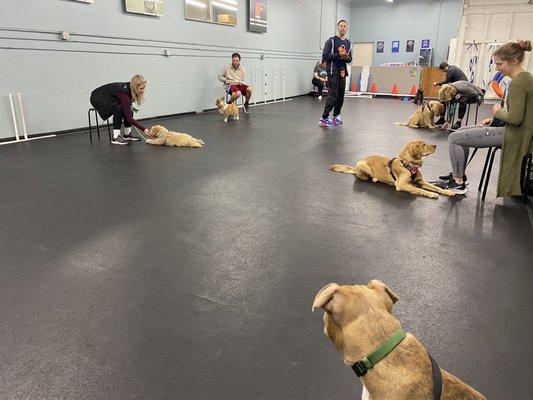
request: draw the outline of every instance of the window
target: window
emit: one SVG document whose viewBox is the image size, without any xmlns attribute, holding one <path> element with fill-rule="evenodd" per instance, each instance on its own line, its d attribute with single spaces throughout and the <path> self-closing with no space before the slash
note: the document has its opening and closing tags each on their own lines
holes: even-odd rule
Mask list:
<svg viewBox="0 0 533 400">
<path fill-rule="evenodd" d="M 237 24 L 237 20 L 238 0 L 185 0 L 185 13 L 186 19 L 215 23 L 234 26 Z"/>
</svg>

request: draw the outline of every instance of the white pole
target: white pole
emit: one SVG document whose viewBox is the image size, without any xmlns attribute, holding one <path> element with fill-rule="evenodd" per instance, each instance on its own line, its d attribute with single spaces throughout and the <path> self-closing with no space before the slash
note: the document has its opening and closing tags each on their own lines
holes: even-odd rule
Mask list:
<svg viewBox="0 0 533 400">
<path fill-rule="evenodd" d="M 11 109 L 13 123 L 15 131 L 16 141 L 18 141 L 20 140 L 18 130 L 16 118 L 14 105 L 13 101 L 13 97 L 11 93 L 9 93 L 9 97 Z"/>
<path fill-rule="evenodd" d="M 272 88 L 273 102 L 276 102 L 276 81 L 277 67 L 274 66 L 272 69 L 273 73 L 272 74 Z"/>
<path fill-rule="evenodd" d="M 258 67 L 256 66 L 254 66 L 253 71 L 253 89 L 254 91 L 257 90 L 258 86 L 257 85 L 258 71 Z M 257 97 L 257 93 L 254 97 L 254 100 L 253 104 L 255 105 L 257 102 L 255 100 Z"/>
<path fill-rule="evenodd" d="M 23 105 L 22 104 L 21 93 L 17 93 L 18 103 L 21 115 L 22 129 L 24 136 L 25 140 L 28 140 L 28 138 L 25 120 Z"/>
<path fill-rule="evenodd" d="M 283 101 L 285 101 L 285 79 L 287 76 L 287 67 L 285 64 L 283 67 L 283 76 L 281 78 L 281 82 L 283 86 Z"/>
<path fill-rule="evenodd" d="M 265 63 L 263 70 L 264 70 L 264 75 L 263 81 L 264 83 L 263 98 L 265 105 L 267 102 L 267 96 L 268 78 L 268 68 Z"/>
</svg>

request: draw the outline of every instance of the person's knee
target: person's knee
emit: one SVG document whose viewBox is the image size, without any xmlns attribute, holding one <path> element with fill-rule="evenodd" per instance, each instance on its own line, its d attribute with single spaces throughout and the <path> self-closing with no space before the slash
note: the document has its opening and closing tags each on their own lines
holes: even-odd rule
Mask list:
<svg viewBox="0 0 533 400">
<path fill-rule="evenodd" d="M 448 137 L 448 143 L 451 144 L 458 144 L 459 140 L 463 138 L 464 134 L 462 132 L 458 131 L 451 133 Z"/>
<path fill-rule="evenodd" d="M 246 91 L 248 95 L 251 95 L 252 93 L 252 88 L 250 87 L 248 87 Z"/>
</svg>

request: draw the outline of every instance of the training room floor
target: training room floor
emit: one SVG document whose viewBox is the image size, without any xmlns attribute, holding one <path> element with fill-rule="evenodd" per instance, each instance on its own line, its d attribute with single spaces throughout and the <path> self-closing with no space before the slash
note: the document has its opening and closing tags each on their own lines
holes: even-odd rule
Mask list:
<svg viewBox="0 0 533 400">
<path fill-rule="evenodd" d="M 150 121 L 206 140 L 204 149 L 156 147 L 138 143 L 125 147 L 108 145 L 107 135 L 91 144 L 86 133 L 0 147 L 0 224 L 0 399 L 307 399 L 353 399 L 359 397 L 360 383 L 322 332 L 322 312 L 310 313 L 314 294 L 328 282 L 364 284 L 377 277 L 401 297 L 394 310 L 406 330 L 417 336 L 443 368 L 471 384 L 490 399 L 513 400 L 529 398 L 533 387 L 531 375 L 533 217 L 532 206 L 495 198 L 498 163 L 494 168 L 486 203 L 478 200 L 477 186 L 486 151 L 481 149 L 469 168 L 470 192 L 465 196 L 433 200 L 400 193 L 385 185 L 356 182 L 353 176 L 328 171 L 330 163 L 351 163 L 373 153 L 394 156 L 408 140 L 419 137 L 438 145 L 436 154 L 427 158 L 422 172 L 429 179 L 450 171 L 446 137 L 441 131 L 411 130 L 393 123 L 407 119 L 417 106 L 397 100 L 345 99 L 344 126 L 328 130 L 317 128 L 323 104 L 308 97 L 252 108 L 252 113 L 226 125 L 217 112 Z"/>
</svg>

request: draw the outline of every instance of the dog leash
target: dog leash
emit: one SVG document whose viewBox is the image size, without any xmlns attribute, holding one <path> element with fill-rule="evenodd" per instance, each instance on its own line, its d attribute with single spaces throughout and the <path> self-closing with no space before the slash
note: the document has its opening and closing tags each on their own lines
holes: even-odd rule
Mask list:
<svg viewBox="0 0 533 400">
<path fill-rule="evenodd" d="M 428 355 L 430 359 L 432 371 L 433 385 L 433 400 L 439 400 L 441 399 L 442 389 L 442 373 L 439 366 L 429 353 L 428 354 Z"/>
<path fill-rule="evenodd" d="M 143 136 L 143 135 L 137 127 L 133 126 L 138 133 L 145 141 L 149 139 Z"/>
<path fill-rule="evenodd" d="M 385 342 L 370 354 L 352 365 L 352 369 L 358 378 L 363 376 L 378 363 L 386 357 L 405 339 L 406 335 L 405 331 L 401 328 L 394 333 L 390 339 Z M 431 364 L 433 385 L 433 400 L 440 400 L 442 392 L 442 374 L 438 365 L 428 352 Z"/>
</svg>

